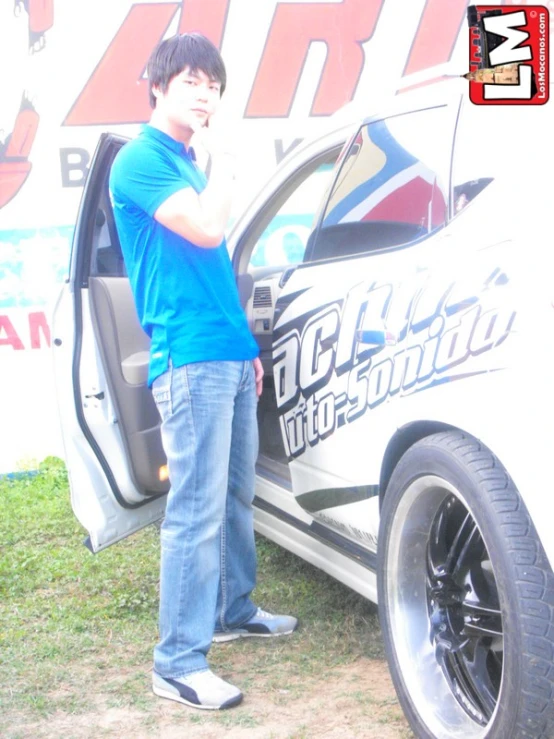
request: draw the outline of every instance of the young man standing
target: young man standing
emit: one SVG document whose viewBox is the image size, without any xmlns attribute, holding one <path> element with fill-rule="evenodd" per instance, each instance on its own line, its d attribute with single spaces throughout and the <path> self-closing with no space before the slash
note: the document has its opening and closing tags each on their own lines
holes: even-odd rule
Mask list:
<svg viewBox="0 0 554 739">
<path fill-rule="evenodd" d="M 256 414 L 257 396 L 261 394 L 263 372 L 256 345 L 241 307 L 223 234 L 229 217 L 234 175 L 232 157 L 207 127 L 225 89 L 226 73 L 220 54 L 209 40 L 198 34 L 186 34 L 165 40 L 154 51 L 147 65 L 152 118 L 137 138 L 123 147 L 111 168 L 110 187 L 116 223 L 141 325 L 151 339 L 149 382 L 162 419 L 162 440 L 167 457 L 171 487 L 161 532 L 160 639 L 154 651 L 153 691 L 158 695 L 200 708 L 219 709 L 236 705 L 243 698 L 239 689 L 215 676 L 208 668 L 207 655 L 212 641 L 226 641 L 245 636 L 278 636 L 291 633 L 297 626 L 295 617 L 270 615 L 255 606 L 249 596 L 255 584 L 256 562 L 253 522 L 254 470 L 258 447 Z M 211 156 L 210 183 L 196 166 L 190 142 L 195 132 Z"/>
</svg>

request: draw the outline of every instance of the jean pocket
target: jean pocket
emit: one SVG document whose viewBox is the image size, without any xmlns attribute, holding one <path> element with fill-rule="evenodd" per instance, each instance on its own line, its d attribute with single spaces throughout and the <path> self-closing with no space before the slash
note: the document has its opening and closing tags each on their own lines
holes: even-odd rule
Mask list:
<svg viewBox="0 0 554 739">
<path fill-rule="evenodd" d="M 158 383 L 161 378 L 157 378 L 154 382 L 151 389 L 152 395 L 163 421 L 172 411 L 171 394 L 171 387 L 166 384 Z"/>
</svg>

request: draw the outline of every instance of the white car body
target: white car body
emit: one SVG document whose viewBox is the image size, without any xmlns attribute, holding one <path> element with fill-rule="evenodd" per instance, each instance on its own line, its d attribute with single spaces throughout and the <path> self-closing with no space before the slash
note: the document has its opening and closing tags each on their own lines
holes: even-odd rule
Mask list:
<svg viewBox="0 0 554 739">
<path fill-rule="evenodd" d="M 248 319 L 260 347 L 270 386 L 261 413 L 262 452 L 257 477 L 255 525 L 260 532 L 377 603 L 377 557 L 380 509 L 390 478 L 404 453 L 420 440 L 441 431 L 463 432 L 485 446 L 506 470 L 525 505 L 551 567 L 554 563 L 554 512 L 550 460 L 554 444 L 554 311 L 552 279 L 551 177 L 553 160 L 551 106 L 473 107 L 467 99 L 466 81 L 452 80 L 402 94 L 365 121 L 340 128 L 293 151 L 235 225 L 228 240 Z M 74 512 L 89 533 L 91 550 L 98 551 L 163 516 L 166 487 L 141 488 L 129 456 L 159 439 L 159 428 L 140 425 L 135 452 L 122 418 L 112 369 L 107 368 L 104 338 L 115 334 L 114 349 L 127 385 L 143 399 L 148 343 L 144 336 L 129 341 L 132 303 L 124 272 L 87 271 L 83 255 L 111 248 L 114 236 L 96 234 L 87 202 L 94 200 L 106 211 L 105 183 L 110 161 L 122 141 L 109 136 L 99 148 L 85 192 L 73 249 L 70 278 L 58 301 L 53 334 L 58 396 Z M 344 254 L 317 250 L 326 229 L 368 223 L 366 213 L 395 212 L 395 199 L 409 188 L 408 206 L 427 192 L 428 206 L 401 225 L 422 234 L 404 242 L 374 246 Z M 368 190 L 341 191 L 352 175 L 365 150 L 370 168 L 397 168 Z M 297 208 L 312 197 L 316 199 L 312 231 Z M 481 182 L 474 198 L 461 187 Z M 334 169 L 329 169 L 345 141 L 349 141 Z M 289 253 L 300 253 L 300 260 L 282 263 Z M 135 413 L 131 394 L 125 404 L 132 418 Z M 118 326 L 124 307 L 128 315 Z"/>
</svg>

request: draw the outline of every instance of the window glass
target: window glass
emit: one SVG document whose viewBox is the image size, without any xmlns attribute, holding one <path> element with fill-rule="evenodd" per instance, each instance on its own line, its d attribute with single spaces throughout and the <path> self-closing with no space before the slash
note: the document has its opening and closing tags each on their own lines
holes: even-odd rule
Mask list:
<svg viewBox="0 0 554 739">
<path fill-rule="evenodd" d="M 413 242 L 442 227 L 447 220 L 449 175 L 452 148 L 453 128 L 451 111 L 446 106 L 393 117 L 363 125 L 343 162 L 336 184 L 330 198 L 311 254 L 306 255 L 308 259 L 322 259 L 344 256 Z"/>
<path fill-rule="evenodd" d="M 334 163 L 338 155 L 336 150 L 327 156 L 325 160 L 307 171 L 301 179 L 292 183 L 292 190 L 286 185 L 284 190 L 279 193 L 266 212 L 261 228 L 263 229 L 256 242 L 250 258 L 251 267 L 280 266 L 302 262 L 308 239 L 313 228 L 314 217 L 330 181 Z"/>
<path fill-rule="evenodd" d="M 543 143 L 551 138 L 552 119 L 534 106 L 510 106 L 508 120 L 505 106 L 487 105 L 473 105 L 468 101 L 464 101 L 456 135 L 452 178 L 454 215 L 460 212 L 494 180 L 502 180 L 512 188 L 523 187 L 526 191 L 532 186 L 549 187 L 550 168 L 546 163 L 548 147 Z"/>
<path fill-rule="evenodd" d="M 126 271 L 109 196 L 107 180 L 100 197 L 96 213 L 92 235 L 92 250 L 90 275 L 95 276 L 102 276 L 119 277 L 126 276 Z"/>
</svg>

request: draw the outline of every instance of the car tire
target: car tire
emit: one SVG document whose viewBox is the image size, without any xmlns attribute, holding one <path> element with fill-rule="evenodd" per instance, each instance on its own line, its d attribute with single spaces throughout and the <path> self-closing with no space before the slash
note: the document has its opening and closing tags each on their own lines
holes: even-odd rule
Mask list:
<svg viewBox="0 0 554 739">
<path fill-rule="evenodd" d="M 552 739 L 554 735 L 554 576 L 526 507 L 510 477 L 491 451 L 474 438 L 460 432 L 450 431 L 432 435 L 415 443 L 400 459 L 390 478 L 382 504 L 378 553 L 378 600 L 386 653 L 398 697 L 415 735 L 420 739 Z"/>
</svg>

